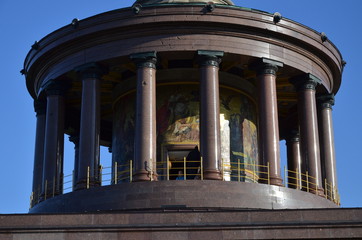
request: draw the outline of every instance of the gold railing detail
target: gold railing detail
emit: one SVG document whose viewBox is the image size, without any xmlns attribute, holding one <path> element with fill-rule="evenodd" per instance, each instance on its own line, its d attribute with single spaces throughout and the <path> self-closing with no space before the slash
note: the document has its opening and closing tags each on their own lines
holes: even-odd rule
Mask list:
<svg viewBox="0 0 362 240">
<path fill-rule="evenodd" d="M 265 165 L 250 163 L 245 163 L 239 159 L 236 161 L 232 161 L 225 163 L 223 159 L 221 162 L 221 172 L 223 176 L 223 181 L 230 181 L 258 183 L 270 185 L 270 167 L 269 162 Z M 292 170 L 284 168 L 284 186 L 290 188 L 296 189 L 314 194 L 318 194 L 318 187 L 324 187 L 324 197 L 340 206 L 340 198 L 337 187 L 333 185 L 325 179 L 323 183 L 319 183 L 315 177 L 310 175 L 307 170 L 304 174 L 298 169 Z M 186 158 L 176 161 L 172 161 L 172 164 L 177 166 L 172 167 L 169 158 L 164 161 L 160 161 L 156 163 L 157 175 L 159 181 L 165 180 L 166 181 L 180 177 L 176 180 L 203 180 L 203 163 L 202 156 L 200 160 L 187 160 Z M 99 180 L 100 186 L 111 185 L 117 184 L 121 182 L 132 182 L 134 173 L 133 162 L 131 159 L 127 164 L 120 164 L 116 162 L 112 167 L 106 167 L 100 166 L 99 171 Z M 56 192 L 56 183 L 54 178 L 51 181 L 45 180 L 43 188 L 39 186 L 36 191 L 31 193 L 30 200 L 30 206 L 32 207 L 41 201 L 48 199 L 56 195 L 73 191 L 74 185 L 74 173 L 60 177 L 62 178 L 62 193 Z M 87 171 L 86 188 L 89 189 L 91 184 L 90 179 L 90 168 L 87 166 Z M 150 172 L 150 182 L 154 178 L 152 170 Z M 182 176 L 179 176 L 178 170 L 182 171 Z M 229 177 L 226 179 L 224 177 L 227 173 Z"/>
<path fill-rule="evenodd" d="M 203 170 L 202 161 L 200 160 L 187 160 L 185 156 L 182 160 L 172 161 L 172 164 L 177 165 L 177 164 L 180 166 L 170 168 L 170 164 L 171 164 L 168 158 L 167 157 L 167 161 L 157 162 L 157 172 L 158 176 L 160 179 L 158 180 L 169 180 L 178 177 L 178 173 L 172 173 L 175 172 L 182 171 L 182 179 L 175 179 L 178 180 L 187 180 L 189 176 L 189 178 L 203 180 L 203 173 L 202 175 Z M 188 173 L 188 170 L 192 170 L 197 173 Z M 188 164 L 194 165 L 195 166 L 189 167 L 188 168 Z"/>
<path fill-rule="evenodd" d="M 223 164 L 223 169 L 230 169 L 231 173 L 230 172 L 231 181 L 239 181 L 237 182 L 243 181 L 241 182 L 247 181 L 256 183 L 259 182 L 268 182 L 269 176 L 269 165 L 265 166 L 251 163 L 247 163 L 243 162 L 239 159 L 235 162 L 231 161 L 230 164 Z"/>
<path fill-rule="evenodd" d="M 309 175 L 308 170 L 304 173 L 303 173 L 297 169 L 294 171 L 285 169 L 284 182 L 284 186 L 287 187 L 297 189 L 308 192 L 316 194 L 318 194 L 318 187 L 323 187 L 324 191 L 324 197 L 329 200 L 332 201 L 338 205 L 340 205 L 340 198 L 337 187 L 328 182 L 325 178 L 323 183 L 318 183 L 318 181 L 316 177 Z"/>
</svg>

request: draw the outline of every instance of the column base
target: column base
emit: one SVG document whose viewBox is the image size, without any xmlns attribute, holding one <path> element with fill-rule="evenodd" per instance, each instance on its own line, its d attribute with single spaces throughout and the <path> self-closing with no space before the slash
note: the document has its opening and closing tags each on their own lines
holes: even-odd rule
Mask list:
<svg viewBox="0 0 362 240">
<path fill-rule="evenodd" d="M 77 182 L 74 187 L 74 191 L 80 190 L 87 189 L 95 187 L 101 186 L 101 183 L 98 181 L 93 180 L 89 181 L 89 185 L 86 180 L 81 180 Z"/>
<path fill-rule="evenodd" d="M 203 179 L 206 180 L 222 180 L 221 172 L 218 170 L 204 170 Z"/>
<path fill-rule="evenodd" d="M 152 177 L 150 173 L 150 172 L 144 170 L 140 170 L 133 174 L 133 182 L 148 181 L 157 181 L 158 179 L 158 175 L 154 173 L 152 173 Z"/>
<path fill-rule="evenodd" d="M 54 197 L 58 195 L 62 195 L 62 193 L 56 192 L 53 193 L 53 191 L 49 191 L 46 193 L 43 192 L 39 197 L 38 201 L 41 202 Z"/>
<path fill-rule="evenodd" d="M 280 186 L 284 186 L 283 183 L 283 179 L 279 177 L 272 177 L 271 175 L 270 180 L 270 185 Z"/>
<path fill-rule="evenodd" d="M 321 197 L 325 197 L 324 190 L 323 188 L 320 188 L 316 189 L 310 189 L 310 191 L 308 192 L 310 192 L 317 195 Z"/>
</svg>

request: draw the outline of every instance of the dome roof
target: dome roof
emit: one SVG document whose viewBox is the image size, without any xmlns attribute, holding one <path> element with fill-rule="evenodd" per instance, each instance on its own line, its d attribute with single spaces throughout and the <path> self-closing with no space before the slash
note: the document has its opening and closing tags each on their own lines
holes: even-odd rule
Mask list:
<svg viewBox="0 0 362 240">
<path fill-rule="evenodd" d="M 232 1 L 230 0 L 138 0 L 134 3 L 137 4 L 145 5 L 154 4 L 159 4 L 178 3 L 205 3 L 212 2 L 216 4 L 233 5 L 234 5 Z"/>
</svg>

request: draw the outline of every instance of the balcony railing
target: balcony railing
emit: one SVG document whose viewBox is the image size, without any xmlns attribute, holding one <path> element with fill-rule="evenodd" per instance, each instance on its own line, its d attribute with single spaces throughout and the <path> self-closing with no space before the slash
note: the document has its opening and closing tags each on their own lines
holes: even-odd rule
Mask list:
<svg viewBox="0 0 362 240">
<path fill-rule="evenodd" d="M 222 162 L 221 172 L 223 181 L 232 181 L 257 183 L 270 185 L 270 168 L 269 163 L 262 165 L 251 163 L 245 163 L 239 159 L 236 161 L 231 161 L 226 163 Z M 188 160 L 185 158 L 182 160 L 172 161 L 173 167 L 171 167 L 170 161 L 157 162 L 157 179 L 160 181 L 185 180 L 204 180 L 203 173 L 203 160 Z M 122 165 L 115 162 L 113 166 L 99 168 L 99 174 L 100 178 L 98 182 L 100 186 L 112 185 L 124 182 L 132 182 L 133 172 L 134 174 L 133 162 L 132 160 Z M 317 179 L 307 172 L 303 173 L 297 169 L 295 171 L 284 168 L 284 187 L 287 187 L 315 194 L 318 193 Z M 56 190 L 55 181 L 45 181 L 44 185 L 45 191 L 41 192 L 41 186 L 37 187 L 37 191 L 31 194 L 31 207 L 42 201 L 60 194 L 73 191 L 74 185 L 73 173 L 63 176 L 62 193 Z M 340 206 L 340 199 L 337 188 L 330 183 L 325 179 L 323 183 L 325 198 Z M 86 184 L 86 188 L 90 188 L 89 166 L 88 171 Z M 151 182 L 155 179 L 151 171 L 148 176 Z"/>
</svg>

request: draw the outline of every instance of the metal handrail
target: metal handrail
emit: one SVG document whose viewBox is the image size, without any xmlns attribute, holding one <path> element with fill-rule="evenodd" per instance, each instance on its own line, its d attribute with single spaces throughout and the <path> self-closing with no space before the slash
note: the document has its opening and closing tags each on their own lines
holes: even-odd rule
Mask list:
<svg viewBox="0 0 362 240">
<path fill-rule="evenodd" d="M 265 165 L 250 163 L 245 163 L 239 159 L 236 161 L 232 161 L 225 163 L 222 159 L 221 170 L 223 177 L 227 174 L 231 177 L 227 181 L 250 182 L 268 184 L 270 185 L 270 164 Z M 179 175 L 178 174 L 169 172 L 172 170 L 183 170 L 183 180 L 187 180 L 188 177 L 193 176 L 193 179 L 198 179 L 203 180 L 203 163 L 202 156 L 200 160 L 187 160 L 185 157 L 183 160 L 173 161 L 173 163 L 180 163 L 180 166 L 170 168 L 168 158 L 167 161 L 160 161 L 156 163 L 157 175 L 160 180 L 169 180 Z M 131 159 L 127 164 L 120 164 L 115 162 L 113 166 L 104 167 L 100 165 L 99 174 L 99 182 L 101 186 L 117 184 L 120 182 L 132 182 L 134 173 L 133 162 Z M 284 175 L 284 186 L 316 194 L 318 193 L 318 188 L 323 183 L 317 183 L 317 177 L 310 175 L 307 170 L 305 174 L 297 169 L 295 171 L 285 168 Z M 31 193 L 30 202 L 31 207 L 40 202 L 61 193 L 56 193 L 55 178 L 51 181 L 46 180 L 44 183 L 44 192 L 40 185 L 36 191 Z M 340 198 L 337 187 L 334 186 L 325 179 L 323 185 L 325 198 L 339 205 L 340 205 Z M 63 192 L 67 192 L 73 188 L 74 177 L 72 173 L 61 177 L 63 182 L 62 187 Z M 90 188 L 90 168 L 87 166 L 87 172 L 86 189 Z M 189 163 L 199 163 L 199 166 L 187 166 Z M 197 170 L 197 173 L 190 174 L 187 170 Z M 150 174 L 150 181 L 154 180 L 152 171 Z"/>
<path fill-rule="evenodd" d="M 285 185 L 288 186 L 293 186 L 298 189 L 308 192 L 314 193 L 317 194 L 318 192 L 318 187 L 324 187 L 324 197 L 329 200 L 332 201 L 338 205 L 340 205 L 340 198 L 337 187 L 328 182 L 327 179 L 324 179 L 324 183 L 319 183 L 317 182 L 317 178 L 311 175 L 310 175 L 307 170 L 305 173 L 300 172 L 297 168 L 296 171 L 291 170 L 286 168 L 285 173 Z M 301 182 L 301 186 L 300 186 L 298 182 Z M 323 184 L 324 186 L 321 185 Z"/>
</svg>

